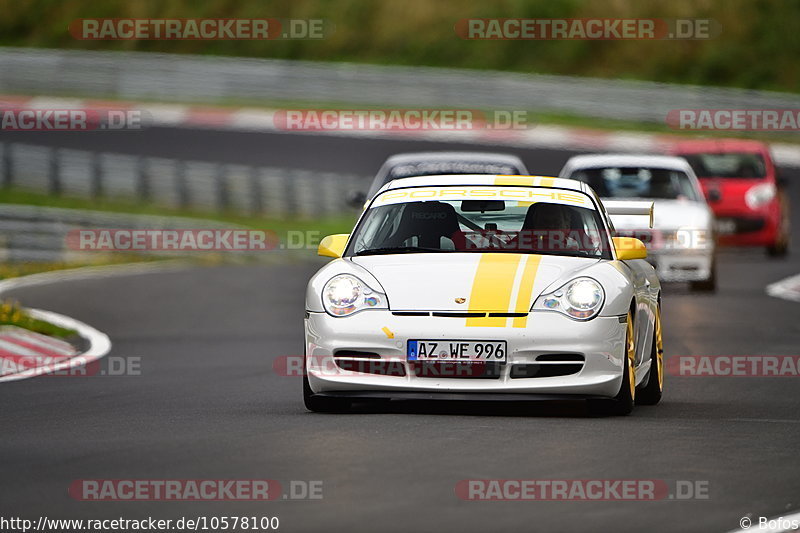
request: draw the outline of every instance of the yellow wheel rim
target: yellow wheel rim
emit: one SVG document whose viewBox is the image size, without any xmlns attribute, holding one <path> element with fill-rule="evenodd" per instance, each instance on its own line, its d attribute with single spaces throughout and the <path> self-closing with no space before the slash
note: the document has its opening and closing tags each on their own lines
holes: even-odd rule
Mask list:
<svg viewBox="0 0 800 533">
<path fill-rule="evenodd" d="M 658 380 L 659 390 L 663 392 L 664 370 L 664 365 L 662 329 L 660 311 L 660 307 L 656 310 L 655 323 L 656 358 L 656 362 L 658 370 Z"/>
<path fill-rule="evenodd" d="M 626 351 L 628 359 L 628 375 L 630 391 L 630 395 L 632 399 L 635 398 L 635 343 L 633 322 L 632 315 L 628 312 L 627 321 L 626 344 Z"/>
</svg>

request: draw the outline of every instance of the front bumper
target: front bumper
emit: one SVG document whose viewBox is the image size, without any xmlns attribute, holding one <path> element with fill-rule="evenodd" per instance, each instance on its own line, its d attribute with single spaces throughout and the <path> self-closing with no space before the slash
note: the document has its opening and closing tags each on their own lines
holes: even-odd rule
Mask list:
<svg viewBox="0 0 800 533">
<path fill-rule="evenodd" d="M 740 211 L 721 209 L 715 210 L 718 238 L 719 244 L 723 246 L 767 246 L 775 244 L 779 240 L 780 234 L 781 210 L 778 204 L 768 206 L 757 210 L 751 210 L 744 208 Z"/>
<path fill-rule="evenodd" d="M 664 282 L 704 281 L 710 279 L 713 273 L 713 251 L 700 252 L 686 251 L 667 253 L 649 253 L 647 259 L 655 268 L 659 279 Z"/>
<path fill-rule="evenodd" d="M 498 393 L 612 397 L 618 393 L 622 380 L 626 326 L 624 317 L 599 317 L 586 322 L 579 322 L 555 312 L 534 312 L 529 315 L 526 327 L 467 327 L 464 317 L 398 316 L 387 310 L 366 310 L 347 317 L 333 317 L 325 313 L 308 313 L 305 322 L 307 376 L 312 391 L 319 394 L 360 396 L 369 395 L 402 397 L 406 393 Z M 463 340 L 506 340 L 508 352 L 506 364 L 484 367 L 481 372 L 469 372 L 476 366 L 453 363 L 421 372 L 419 364 L 407 362 L 407 341 L 420 339 Z"/>
</svg>

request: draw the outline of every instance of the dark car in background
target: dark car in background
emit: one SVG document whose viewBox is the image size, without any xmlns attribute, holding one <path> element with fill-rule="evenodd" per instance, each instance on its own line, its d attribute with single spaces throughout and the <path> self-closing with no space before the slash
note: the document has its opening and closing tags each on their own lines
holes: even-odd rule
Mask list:
<svg viewBox="0 0 800 533">
<path fill-rule="evenodd" d="M 366 193 L 358 192 L 353 194 L 351 201 L 354 206 L 361 207 L 365 201 L 373 197 L 383 185 L 395 179 L 431 175 L 454 175 L 477 174 L 510 175 L 529 175 L 528 170 L 520 158 L 514 155 L 488 152 L 414 152 L 393 155 L 388 158 L 380 168 Z"/>
</svg>

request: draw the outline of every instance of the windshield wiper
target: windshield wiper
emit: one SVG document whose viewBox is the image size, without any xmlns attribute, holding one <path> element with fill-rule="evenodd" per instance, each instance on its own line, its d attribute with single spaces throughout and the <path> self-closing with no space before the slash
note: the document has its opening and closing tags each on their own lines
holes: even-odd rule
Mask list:
<svg viewBox="0 0 800 533">
<path fill-rule="evenodd" d="M 408 253 L 448 252 L 451 251 L 438 248 L 434 248 L 413 246 L 401 246 L 399 247 L 391 247 L 377 248 L 362 250 L 353 254 L 355 256 L 374 255 Z"/>
</svg>

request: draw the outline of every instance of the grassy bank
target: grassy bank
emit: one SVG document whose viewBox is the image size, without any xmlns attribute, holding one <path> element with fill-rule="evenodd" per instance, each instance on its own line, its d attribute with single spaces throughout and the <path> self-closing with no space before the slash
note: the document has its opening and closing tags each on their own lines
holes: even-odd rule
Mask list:
<svg viewBox="0 0 800 533">
<path fill-rule="evenodd" d="M 108 0 L 103 3 L 0 0 L 4 15 L 0 21 L 0 41 L 1 45 L 104 50 L 131 50 L 275 58 L 474 68 L 740 87 L 798 92 L 800 88 L 800 68 L 796 67 L 800 49 L 800 3 L 794 1 L 750 0 L 662 0 L 650 2 L 635 0 L 505 0 L 480 3 L 469 0 L 337 0 L 265 0 L 249 2 L 173 0 L 169 2 Z M 334 32 L 322 40 L 116 41 L 87 41 L 74 39 L 67 30 L 69 23 L 77 18 L 121 18 L 323 18 L 336 27 Z M 709 40 L 519 41 L 502 40 L 470 41 L 458 38 L 453 27 L 461 18 L 703 18 L 715 20 L 722 32 Z"/>
<path fill-rule="evenodd" d="M 254 216 L 233 212 L 211 212 L 164 207 L 151 204 L 143 204 L 122 199 L 93 199 L 65 196 L 56 196 L 14 188 L 0 189 L 0 203 L 21 204 L 40 206 L 91 210 L 143 215 L 170 216 L 196 218 L 240 225 L 248 228 L 276 232 L 280 237 L 291 231 L 318 231 L 323 234 L 348 232 L 354 224 L 357 215 L 354 210 L 336 217 L 315 220 L 301 219 L 279 219 Z"/>
<path fill-rule="evenodd" d="M 16 301 L 6 300 L 0 302 L 0 326 L 16 326 L 27 330 L 46 335 L 62 338 L 69 338 L 78 335 L 75 330 L 65 328 L 31 317 Z"/>
<path fill-rule="evenodd" d="M 295 259 L 303 255 L 314 255 L 319 240 L 327 234 L 346 233 L 351 230 L 356 218 L 356 212 L 350 212 L 337 217 L 317 220 L 289 219 L 274 219 L 245 215 L 233 212 L 219 213 L 167 208 L 117 199 L 91 199 L 63 196 L 53 196 L 46 194 L 11 188 L 0 190 L 0 203 L 101 211 L 123 214 L 185 217 L 199 219 L 198 227 L 205 227 L 209 221 L 216 221 L 273 233 L 281 244 L 303 245 L 282 257 Z M 86 252 L 86 259 L 67 262 L 0 262 L 0 279 L 84 266 L 95 266 L 142 262 L 151 262 L 172 259 L 188 260 L 201 265 L 213 265 L 225 262 L 229 257 L 222 252 L 197 253 L 189 255 L 154 255 L 129 252 Z"/>
</svg>

